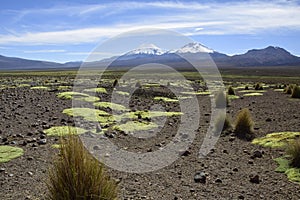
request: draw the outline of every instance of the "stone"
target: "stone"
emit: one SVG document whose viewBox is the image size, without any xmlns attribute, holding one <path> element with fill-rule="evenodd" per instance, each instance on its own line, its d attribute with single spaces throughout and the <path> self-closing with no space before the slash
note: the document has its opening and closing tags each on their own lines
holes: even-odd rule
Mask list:
<svg viewBox="0 0 300 200">
<path fill-rule="evenodd" d="M 218 178 L 215 180 L 215 183 L 222 183 L 222 179 Z"/>
<path fill-rule="evenodd" d="M 260 182 L 259 175 L 250 175 L 249 178 L 250 178 L 250 182 L 252 183 L 259 184 Z"/>
<path fill-rule="evenodd" d="M 261 151 L 257 150 L 255 151 L 254 151 L 252 156 L 250 157 L 253 158 L 262 158 L 263 157 L 263 153 Z"/>
<path fill-rule="evenodd" d="M 40 139 L 40 141 L 39 139 L 37 143 L 40 145 L 44 145 L 47 144 L 47 139 Z"/>
<path fill-rule="evenodd" d="M 205 173 L 201 171 L 197 172 L 196 172 L 194 176 L 194 179 L 195 183 L 201 183 L 205 184 L 206 182 L 206 178 L 207 178 Z"/>
</svg>

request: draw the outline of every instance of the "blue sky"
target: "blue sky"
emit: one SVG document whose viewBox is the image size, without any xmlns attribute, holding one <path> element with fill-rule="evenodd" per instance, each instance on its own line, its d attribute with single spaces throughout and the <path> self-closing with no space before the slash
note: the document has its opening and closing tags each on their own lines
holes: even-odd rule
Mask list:
<svg viewBox="0 0 300 200">
<path fill-rule="evenodd" d="M 253 48 L 263 48 L 270 45 L 283 47 L 292 53 L 300 56 L 300 0 L 252 1 L 220 1 L 216 0 L 204 1 L 98 1 L 86 0 L 62 1 L 54 0 L 50 1 L 28 0 L 24 1 L 10 0 L 2 0 L 0 11 L 0 51 L 1 55 L 62 62 L 84 60 L 88 55 L 98 44 L 123 32 L 141 28 L 164 28 L 176 31 L 189 37 L 217 51 L 228 54 L 239 54 Z M 100 52 L 103 57 L 110 57 L 110 52 Z"/>
</svg>

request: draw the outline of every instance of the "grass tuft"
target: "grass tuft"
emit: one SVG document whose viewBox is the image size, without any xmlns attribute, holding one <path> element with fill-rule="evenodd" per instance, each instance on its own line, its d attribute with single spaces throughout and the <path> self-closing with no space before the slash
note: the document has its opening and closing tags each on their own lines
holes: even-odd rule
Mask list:
<svg viewBox="0 0 300 200">
<path fill-rule="evenodd" d="M 236 94 L 235 91 L 231 85 L 228 89 L 228 93 L 227 91 L 228 95 L 235 95 Z"/>
<path fill-rule="evenodd" d="M 214 131 L 217 133 L 218 133 L 231 129 L 232 127 L 231 121 L 229 117 L 225 114 L 222 114 L 216 119 Z"/>
<path fill-rule="evenodd" d="M 292 94 L 294 87 L 295 86 L 291 84 L 287 86 L 284 91 L 286 94 Z"/>
<path fill-rule="evenodd" d="M 229 102 L 229 98 L 228 97 L 225 93 L 226 92 L 220 91 L 216 93 L 215 98 L 216 108 L 226 108 L 224 107 L 228 106 Z"/>
<path fill-rule="evenodd" d="M 246 139 L 248 140 L 252 139 L 254 135 L 253 133 L 253 129 L 254 123 L 251 116 L 249 109 L 245 108 L 244 107 L 237 115 L 235 125 L 235 133 L 238 137 L 242 139 Z"/>
<path fill-rule="evenodd" d="M 287 144 L 286 152 L 289 157 L 290 157 L 290 166 L 298 168 L 300 168 L 300 139 L 295 139 L 297 140 L 290 141 L 288 145 Z"/>
<path fill-rule="evenodd" d="M 53 164 L 52 168 L 49 171 L 47 186 L 48 188 L 48 194 L 47 199 L 54 200 L 68 200 L 72 199 L 77 200 L 110 200 L 117 199 L 117 184 L 109 178 L 104 169 L 104 165 L 100 163 L 93 157 L 88 152 L 84 147 L 80 140 L 77 136 L 71 134 L 61 140 L 60 152 Z"/>
<path fill-rule="evenodd" d="M 254 87 L 255 90 L 263 90 L 263 86 L 259 83 L 257 83 Z"/>
<path fill-rule="evenodd" d="M 300 87 L 298 86 L 294 86 L 292 92 L 291 97 L 294 98 L 300 98 Z"/>
</svg>

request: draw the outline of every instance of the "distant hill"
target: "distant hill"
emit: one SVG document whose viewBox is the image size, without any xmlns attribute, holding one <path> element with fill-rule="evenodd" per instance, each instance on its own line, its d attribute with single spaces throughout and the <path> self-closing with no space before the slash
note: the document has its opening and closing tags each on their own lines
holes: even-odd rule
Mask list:
<svg viewBox="0 0 300 200">
<path fill-rule="evenodd" d="M 244 54 L 229 56 L 211 49 L 199 43 L 194 43 L 187 44 L 179 49 L 165 51 L 152 44 L 144 44 L 141 46 L 118 57 L 113 57 L 93 62 L 87 63 L 88 67 L 97 67 L 109 65 L 112 67 L 127 67 L 150 63 L 159 63 L 182 68 L 190 66 L 188 62 L 183 59 L 180 55 L 187 55 L 192 58 L 197 58 L 201 57 L 208 58 L 207 54 L 212 58 L 219 68 L 230 67 L 257 67 L 261 66 L 265 67 L 270 66 L 300 66 L 300 57 L 293 55 L 284 49 L 283 48 L 270 46 L 263 49 L 253 49 L 248 51 Z M 60 63 L 34 60 L 29 60 L 20 58 L 0 56 L 0 70 L 36 70 L 59 69 L 78 69 L 82 63 L 81 61 L 75 62 Z M 205 64 L 205 59 L 201 61 Z"/>
</svg>

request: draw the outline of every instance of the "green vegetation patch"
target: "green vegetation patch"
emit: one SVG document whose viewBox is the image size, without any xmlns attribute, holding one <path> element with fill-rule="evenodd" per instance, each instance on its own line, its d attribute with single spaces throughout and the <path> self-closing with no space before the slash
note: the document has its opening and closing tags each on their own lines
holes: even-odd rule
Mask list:
<svg viewBox="0 0 300 200">
<path fill-rule="evenodd" d="M 115 91 L 117 94 L 125 96 L 130 96 L 129 92 L 119 91 Z"/>
<path fill-rule="evenodd" d="M 261 93 L 255 92 L 253 93 L 249 93 L 242 95 L 245 96 L 263 96 L 263 94 Z"/>
<path fill-rule="evenodd" d="M 296 138 L 300 136 L 300 132 L 279 132 L 275 133 L 268 134 L 264 137 L 260 138 L 255 138 L 252 142 L 253 144 L 257 144 L 262 146 L 276 148 L 285 147 L 287 143 Z"/>
<path fill-rule="evenodd" d="M 236 95 L 228 95 L 229 100 L 239 99 L 240 97 Z"/>
<path fill-rule="evenodd" d="M 23 149 L 16 147 L 9 146 L 3 145 L 4 146 L 0 146 L 0 163 L 7 162 L 15 158 L 22 156 L 24 152 Z"/>
<path fill-rule="evenodd" d="M 107 90 L 104 88 L 100 87 L 98 88 L 94 88 L 84 89 L 84 92 L 99 93 L 107 93 Z"/>
<path fill-rule="evenodd" d="M 160 87 L 161 85 L 157 83 L 147 83 L 145 84 L 142 85 L 146 88 L 155 87 Z"/>
<path fill-rule="evenodd" d="M 212 93 L 208 91 L 199 91 L 197 92 L 182 92 L 182 94 L 193 95 L 209 95 Z"/>
<path fill-rule="evenodd" d="M 241 90 L 237 92 L 244 93 L 263 93 L 267 91 L 264 90 Z"/>
<path fill-rule="evenodd" d="M 70 91 L 68 92 L 62 92 L 58 94 L 57 95 L 58 98 L 71 100 L 72 99 L 82 101 L 93 102 L 100 101 L 100 98 L 99 97 L 91 96 L 87 94 L 76 92 Z"/>
<path fill-rule="evenodd" d="M 279 165 L 275 170 L 276 172 L 285 173 L 290 181 L 300 183 L 300 169 L 298 168 L 291 167 L 289 164 L 289 160 L 284 156 L 285 157 L 281 157 L 274 159 Z"/>
<path fill-rule="evenodd" d="M 170 98 L 164 97 L 154 97 L 154 101 L 155 100 L 161 101 L 159 100 L 166 102 L 179 102 L 177 101 L 179 100 Z"/>
<path fill-rule="evenodd" d="M 114 122 L 115 122 L 115 117 L 112 116 L 108 113 L 104 111 L 95 109 L 87 108 L 71 108 L 63 110 L 63 113 L 73 117 L 84 117 L 82 118 L 88 121 L 97 122 L 99 122 L 101 125 L 110 124 Z"/>
<path fill-rule="evenodd" d="M 131 112 L 123 114 L 122 117 L 122 118 L 139 119 L 137 118 L 145 119 L 149 118 L 148 119 L 156 117 L 161 117 L 165 116 L 167 117 L 178 116 L 184 114 L 181 112 L 172 112 L 154 111 L 134 111 L 136 112 Z"/>
<path fill-rule="evenodd" d="M 33 87 L 29 88 L 35 90 L 37 89 L 38 90 L 49 90 L 49 87 L 43 86 L 35 86 Z"/>
<path fill-rule="evenodd" d="M 71 134 L 82 134 L 88 131 L 86 130 L 78 127 L 68 126 L 55 126 L 53 127 L 52 127 L 48 129 L 44 130 L 44 133 L 48 135 L 49 136 L 63 136 Z"/>
<path fill-rule="evenodd" d="M 58 86 L 58 88 L 56 89 L 61 90 L 68 90 L 72 88 L 71 86 Z"/>
<path fill-rule="evenodd" d="M 124 124 L 118 125 L 116 125 L 112 128 L 115 130 L 117 130 L 127 132 L 143 131 L 152 129 L 157 127 L 157 124 L 156 124 L 152 122 L 146 122 L 134 121 L 130 121 Z"/>
<path fill-rule="evenodd" d="M 110 102 L 97 102 L 93 104 L 95 107 L 100 108 L 109 108 L 113 110 L 120 111 L 126 111 L 130 110 L 125 107 L 125 106 L 118 104 Z"/>
<path fill-rule="evenodd" d="M 100 101 L 100 98 L 98 97 L 93 96 L 89 96 L 87 97 L 79 98 L 75 98 L 75 100 L 77 100 L 89 102 L 95 102 Z"/>
<path fill-rule="evenodd" d="M 78 98 L 79 97 L 89 97 L 89 95 L 82 93 L 70 91 L 68 92 L 62 92 L 58 94 L 57 95 L 58 98 L 67 99 L 72 99 L 76 97 Z"/>
<path fill-rule="evenodd" d="M 17 85 L 17 87 L 30 87 L 32 85 L 28 84 L 21 84 Z"/>
<path fill-rule="evenodd" d="M 274 89 L 275 92 L 284 92 L 284 89 Z"/>
</svg>

